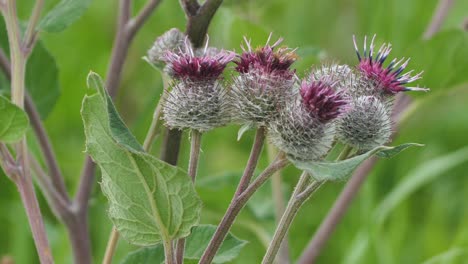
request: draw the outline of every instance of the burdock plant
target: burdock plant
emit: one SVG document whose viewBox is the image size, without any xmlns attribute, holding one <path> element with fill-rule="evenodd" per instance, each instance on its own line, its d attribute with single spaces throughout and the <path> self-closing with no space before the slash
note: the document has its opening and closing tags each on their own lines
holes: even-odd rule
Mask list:
<svg viewBox="0 0 468 264">
<path fill-rule="evenodd" d="M 163 74 L 164 88 L 144 143 L 140 143 L 124 123 L 113 102 L 129 46 L 138 30 L 160 2 L 151 0 L 132 18 L 131 1 L 121 1 L 117 32 L 106 82 L 92 71 L 87 79 L 90 90 L 83 100 L 81 112 L 86 140 L 86 160 L 76 199 L 70 197 L 37 109 L 25 89 L 26 63 L 42 31 L 55 32 L 69 24 L 86 6 L 73 10 L 63 9 L 63 2 L 40 22 L 43 1 L 38 1 L 23 31 L 17 15 L 15 0 L 0 0 L 0 10 L 5 18 L 10 57 L 0 52 L 1 66 L 11 83 L 9 93 L 11 98 L 0 96 L 0 163 L 4 171 L 17 187 L 26 211 L 41 263 L 49 264 L 54 262 L 32 180 L 31 173 L 35 175 L 40 188 L 57 217 L 67 228 L 73 249 L 75 263 L 92 263 L 87 222 L 87 207 L 94 180 L 94 170 L 97 165 L 101 173 L 101 189 L 108 200 L 108 215 L 114 227 L 110 236 L 103 263 L 111 263 L 119 237 L 136 246 L 145 247 L 130 254 L 123 263 L 139 263 L 138 259 L 151 257 L 151 263 L 183 264 L 186 260 L 203 264 L 224 263 L 233 259 L 244 243 L 228 233 L 238 215 L 255 192 L 275 173 L 291 164 L 303 171 L 262 261 L 266 264 L 272 263 L 297 212 L 318 188 L 327 182 L 347 179 L 357 166 L 373 154 L 389 158 L 415 143 L 393 147 L 384 145 L 390 142 L 393 98 L 398 92 L 427 90 L 407 85 L 421 78 L 421 73 L 404 72 L 410 60 L 393 60 L 385 66 L 392 47 L 385 43 L 378 51 L 374 50 L 375 35 L 368 48 L 365 37 L 363 54 L 354 42 L 359 62 L 355 67 L 342 64 L 315 65 L 310 75 L 298 76 L 292 66 L 298 58 L 296 50 L 283 45 L 282 37 L 270 45 L 271 35 L 263 46 L 255 48 L 246 37 L 240 54 L 208 46 L 206 32 L 212 17 L 222 1 L 206 0 L 201 4 L 197 1 L 180 1 L 188 19 L 186 33 L 173 28 L 156 39 L 147 52 L 146 60 Z M 257 130 L 250 155 L 231 201 L 218 226 L 200 225 L 203 205 L 195 186 L 202 134 L 226 125 L 239 124 Z M 188 129 L 191 143 L 188 171 L 176 166 L 181 134 Z M 266 138 L 280 151 L 275 159 L 256 177 L 254 176 Z M 150 150 L 159 133 L 160 118 L 167 129 L 161 158 L 152 155 Z M 28 147 L 27 132 L 29 117 L 43 155 L 40 159 Z M 227 237 L 231 243 L 222 244 Z"/>
</svg>

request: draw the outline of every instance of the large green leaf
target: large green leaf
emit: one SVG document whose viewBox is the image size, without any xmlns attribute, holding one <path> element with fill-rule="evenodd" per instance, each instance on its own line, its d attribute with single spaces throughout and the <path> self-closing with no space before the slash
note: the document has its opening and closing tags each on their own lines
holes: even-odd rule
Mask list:
<svg viewBox="0 0 468 264">
<path fill-rule="evenodd" d="M 55 59 L 43 45 L 41 41 L 38 41 L 32 53 L 27 64 L 25 85 L 27 90 L 33 99 L 42 119 L 45 119 L 54 107 L 60 95 L 59 72 Z M 8 44 L 8 40 L 3 20 L 0 18 L 0 47 L 8 54 L 9 49 Z M 10 94 L 10 87 L 9 82 L 3 72 L 0 72 L 0 94 Z"/>
<path fill-rule="evenodd" d="M 184 263 L 195 263 L 199 260 L 216 230 L 216 226 L 210 225 L 201 225 L 193 228 L 190 235 L 186 240 L 186 244 L 184 258 Z M 154 247 L 139 249 L 129 254 L 120 264 L 158 264 L 164 262 L 164 250 L 161 244 Z M 247 241 L 241 240 L 229 233 L 217 253 L 212 263 L 225 263 L 231 261 L 237 257 L 241 250 L 247 243 Z"/>
<path fill-rule="evenodd" d="M 301 161 L 293 161 L 294 165 L 298 168 L 306 171 L 310 173 L 316 180 L 320 181 L 329 180 L 333 181 L 338 180 L 343 180 L 350 176 L 353 171 L 364 161 L 370 157 L 375 154 L 381 157 L 389 158 L 397 154 L 407 148 L 413 146 L 421 146 L 420 144 L 412 143 L 408 143 L 393 147 L 381 146 L 374 149 L 363 154 L 341 161 L 336 162 L 320 161 L 303 162 Z"/>
<path fill-rule="evenodd" d="M 29 125 L 29 121 L 27 116 L 25 112 L 21 109 L 15 105 L 10 102 L 6 97 L 0 96 L 0 142 L 4 142 L 9 143 L 15 142 L 21 139 L 24 135 Z"/>
<path fill-rule="evenodd" d="M 102 172 L 102 179 L 101 186 L 110 203 L 109 215 L 122 237 L 132 244 L 146 246 L 155 245 L 162 240 L 166 241 L 186 236 L 190 233 L 190 229 L 199 222 L 201 207 L 201 201 L 198 197 L 191 181 L 186 172 L 177 167 L 168 164 L 144 152 L 139 144 L 127 128 L 116 111 L 111 99 L 104 89 L 101 78 L 92 72 L 88 78 L 88 83 L 97 89 L 98 93 L 84 98 L 82 110 L 82 116 L 85 129 L 87 152 L 100 167 Z"/>
<path fill-rule="evenodd" d="M 72 24 L 82 16 L 88 8 L 92 0 L 62 0 L 51 10 L 50 10 L 40 22 L 38 26 L 39 30 L 53 33 L 62 31 Z"/>
</svg>

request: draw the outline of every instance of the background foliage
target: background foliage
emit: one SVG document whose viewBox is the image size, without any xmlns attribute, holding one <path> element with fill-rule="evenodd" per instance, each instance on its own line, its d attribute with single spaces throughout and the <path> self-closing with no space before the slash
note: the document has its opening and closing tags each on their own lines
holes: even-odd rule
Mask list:
<svg viewBox="0 0 468 264">
<path fill-rule="evenodd" d="M 468 149 L 463 147 L 468 144 L 468 33 L 462 31 L 462 23 L 467 14 L 468 0 L 456 1 L 441 32 L 428 41 L 420 40 L 436 5 L 436 0 L 405 0 L 383 1 L 361 0 L 233 0 L 225 2 L 215 17 L 210 30 L 211 44 L 239 51 L 239 44 L 245 34 L 256 44 L 264 43 L 270 31 L 285 38 L 285 44 L 298 48 L 302 59 L 295 65 L 302 76 L 311 64 L 323 61 L 338 61 L 352 64 L 356 62 L 351 40 L 353 33 L 358 36 L 378 34 L 378 42 L 392 42 L 394 56 L 412 56 L 411 68 L 426 70 L 421 84 L 432 89 L 430 93 L 417 95 L 416 103 L 402 126 L 397 142 L 423 142 L 427 147 L 411 149 L 392 159 L 379 163 L 320 257 L 319 263 L 461 263 L 468 258 L 468 208 L 466 203 L 468 190 Z M 32 93 L 38 104 L 57 153 L 68 186 L 76 187 L 84 155 L 84 133 L 79 111 L 86 88 L 86 76 L 90 70 L 105 75 L 113 37 L 117 5 L 115 0 L 93 0 L 83 18 L 59 34 L 43 34 L 42 43 L 31 57 L 28 72 L 28 87 L 38 87 Z M 116 104 L 124 118 L 141 142 L 162 89 L 161 76 L 141 59 L 156 37 L 171 27 L 184 28 L 185 20 L 177 1 L 166 0 L 139 33 L 130 51 Z M 202 223 L 217 224 L 230 200 L 240 173 L 247 159 L 253 135 L 247 132 L 240 142 L 236 141 L 238 126 L 229 126 L 209 133 L 204 137 L 197 190 L 204 202 Z M 34 246 L 15 186 L 3 175 L 0 181 L 0 255 L 11 255 L 19 263 L 37 263 Z M 268 183 L 255 197 L 241 215 L 232 230 L 236 236 L 249 242 L 234 263 L 259 263 L 275 226 Z M 298 215 L 289 237 L 293 257 L 297 257 L 313 234 L 344 184 L 336 183 L 323 187 Z M 111 225 L 105 213 L 107 203 L 97 184 L 89 208 L 94 258 L 98 263 L 102 258 Z M 47 228 L 57 263 L 71 263 L 70 248 L 65 230 L 44 205 Z M 283 173 L 285 195 L 289 194 L 299 172 L 290 168 Z M 115 260 L 120 261 L 133 248 L 121 240 Z M 185 136 L 180 164 L 185 167 L 188 161 L 188 142 Z M 19 3 L 20 14 L 28 15 L 31 3 Z M 5 92 L 5 80 L 0 75 L 0 93 Z M 265 154 L 259 166 L 264 168 L 267 163 Z M 46 1 L 49 9 L 58 1 Z M 60 94 L 55 90 L 60 85 Z"/>
</svg>

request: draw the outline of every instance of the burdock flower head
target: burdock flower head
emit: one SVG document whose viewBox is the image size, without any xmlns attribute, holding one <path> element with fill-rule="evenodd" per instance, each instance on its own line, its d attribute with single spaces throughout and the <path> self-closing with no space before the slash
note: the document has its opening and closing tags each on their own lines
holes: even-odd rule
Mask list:
<svg viewBox="0 0 468 264">
<path fill-rule="evenodd" d="M 286 101 L 291 100 L 295 94 L 293 88 L 295 81 L 295 71 L 290 68 L 297 58 L 295 51 L 285 47 L 277 47 L 281 44 L 282 38 L 272 45 L 269 45 L 270 37 L 266 45 L 253 50 L 249 41 L 245 38 L 245 46 L 242 53 L 235 62 L 237 65 L 236 70 L 240 75 L 234 78 L 232 90 L 232 102 L 239 116 L 240 121 L 262 126 L 266 124 L 278 114 L 280 108 L 284 105 Z"/>
<path fill-rule="evenodd" d="M 184 42 L 185 38 L 186 38 L 185 34 L 176 28 L 172 28 L 156 39 L 152 46 L 148 51 L 146 60 L 155 66 L 162 69 L 165 66 L 166 62 L 165 58 L 166 52 L 171 51 L 175 52 L 185 47 Z"/>
<path fill-rule="evenodd" d="M 342 117 L 338 119 L 337 126 L 338 138 L 344 143 L 352 147 L 362 151 L 366 151 L 385 144 L 389 139 L 391 135 L 391 128 L 390 113 L 387 107 L 376 96 L 362 96 L 353 100 L 346 113 Z"/>
<path fill-rule="evenodd" d="M 303 161 L 319 159 L 325 155 L 330 149 L 335 137 L 335 127 L 334 120 L 344 112 L 347 104 L 347 100 L 341 92 L 337 91 L 331 87 L 332 80 L 325 78 L 325 79 L 314 81 L 306 80 L 302 82 L 300 89 L 300 97 L 296 100 L 289 103 L 276 120 L 270 124 L 269 134 L 271 142 L 281 150 L 288 154 L 291 159 Z"/>
<path fill-rule="evenodd" d="M 222 74 L 228 63 L 234 59 L 235 53 L 222 50 L 215 54 L 202 53 L 198 56 L 195 55 L 193 50 L 188 43 L 186 48 L 177 52 L 168 51 L 165 55 L 165 59 L 168 64 L 168 73 L 174 80 L 171 91 L 166 94 L 163 109 L 164 119 L 168 127 L 182 129 L 189 128 L 204 132 L 226 124 L 230 119 L 230 113 L 226 96 L 226 91 L 223 87 L 222 80 Z"/>
<path fill-rule="evenodd" d="M 410 59 L 401 58 L 400 60 L 394 59 L 385 67 L 384 64 L 392 49 L 390 44 L 383 44 L 375 55 L 374 51 L 374 41 L 376 36 L 374 35 L 370 44 L 369 51 L 367 48 L 367 37 L 364 38 L 364 47 L 363 54 L 361 54 L 358 48 L 355 37 L 353 36 L 354 45 L 359 62 L 357 68 L 364 79 L 370 83 L 363 83 L 360 89 L 370 91 L 365 95 L 387 96 L 396 94 L 403 91 L 426 91 L 429 89 L 407 86 L 411 83 L 421 78 L 422 72 L 412 76 L 413 70 L 402 74 L 408 64 Z M 355 91 L 359 94 L 363 94 L 363 91 Z M 372 90 L 368 88 L 372 86 Z"/>
<path fill-rule="evenodd" d="M 328 85 L 335 89 L 337 91 L 345 90 L 349 90 L 349 86 L 355 86 L 357 82 L 357 77 L 352 69 L 348 65 L 331 63 L 332 64 L 325 64 L 317 68 L 312 71 L 308 78 L 309 81 L 329 81 Z"/>
</svg>

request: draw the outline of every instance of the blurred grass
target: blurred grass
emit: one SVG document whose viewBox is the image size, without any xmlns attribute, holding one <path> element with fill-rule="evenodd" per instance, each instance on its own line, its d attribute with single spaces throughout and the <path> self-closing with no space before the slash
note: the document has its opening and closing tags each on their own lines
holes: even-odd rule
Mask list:
<svg viewBox="0 0 468 264">
<path fill-rule="evenodd" d="M 240 51 L 240 43 L 244 34 L 252 39 L 255 45 L 264 43 L 269 33 L 285 38 L 285 44 L 299 48 L 299 53 L 305 57 L 297 63 L 298 74 L 308 72 L 310 65 L 322 61 L 338 61 L 355 64 L 351 35 L 377 34 L 379 43 L 390 41 L 394 45 L 392 56 L 411 56 L 413 50 L 419 54 L 410 66 L 419 69 L 435 68 L 427 77 L 433 90 L 427 94 L 419 95 L 417 107 L 403 125 L 396 143 L 409 142 L 424 143 L 426 147 L 407 151 L 395 158 L 379 163 L 324 250 L 318 263 L 420 263 L 432 259 L 426 263 L 464 263 L 468 246 L 468 211 L 466 202 L 468 190 L 468 162 L 445 171 L 410 194 L 389 213 L 388 218 L 378 232 L 372 228 L 376 208 L 396 186 L 411 176 L 410 172 L 425 162 L 453 152 L 468 144 L 468 88 L 466 83 L 468 72 L 454 69 L 467 69 L 466 48 L 441 37 L 437 45 L 421 48 L 425 43 L 420 40 L 436 4 L 436 0 L 392 1 L 350 0 L 256 0 L 226 1 L 216 16 L 210 29 L 210 40 L 213 45 Z M 46 123 L 70 190 L 75 190 L 83 161 L 84 137 L 79 110 L 86 87 L 85 78 L 90 69 L 105 76 L 114 34 L 114 24 L 117 5 L 115 0 L 94 1 L 82 19 L 61 34 L 44 34 L 42 38 L 46 47 L 55 57 L 60 70 L 61 96 Z M 162 1 L 161 6 L 137 36 L 130 50 L 123 74 L 121 89 L 116 101 L 122 115 L 139 139 L 143 139 L 162 89 L 160 75 L 141 59 L 156 37 L 171 27 L 184 28 L 185 20 L 177 1 Z M 19 263 L 37 263 L 35 252 L 21 204 L 13 184 L 4 177 L 0 177 L 0 255 L 11 255 Z M 253 132 L 247 132 L 240 142 L 236 141 L 238 126 L 230 126 L 207 133 L 203 138 L 199 179 L 242 170 L 248 155 L 253 137 Z M 323 187 L 299 214 L 289 234 L 292 256 L 297 258 L 342 189 L 344 183 L 334 183 Z M 250 242 L 234 263 L 259 263 L 264 251 L 264 240 L 274 231 L 274 220 L 267 217 L 260 218 L 246 208 L 232 230 L 234 234 Z M 90 218 L 94 258 L 98 264 L 102 258 L 111 226 L 105 214 L 107 202 L 96 185 L 90 205 Z M 211 189 L 200 186 L 199 191 L 206 203 L 202 222 L 217 224 L 229 202 L 233 188 Z M 71 263 L 70 250 L 65 229 L 60 226 L 47 207 L 43 206 L 47 219 L 47 226 L 57 263 Z M 457 1 L 443 26 L 445 31 L 458 29 L 467 15 L 468 1 Z M 289 167 L 283 174 L 286 189 L 289 193 L 298 176 L 298 170 Z M 116 263 L 133 248 L 121 240 L 116 257 Z M 180 164 L 185 168 L 188 161 L 188 139 L 184 137 Z M 259 164 L 262 169 L 268 164 L 264 156 Z M 466 39 L 468 35 L 458 30 L 457 37 Z M 27 14 L 28 5 L 23 5 L 20 12 Z M 146 1 L 138 0 L 135 6 L 141 6 Z M 49 8 L 55 1 L 46 1 Z M 447 82 L 448 76 L 455 81 Z"/>
</svg>

